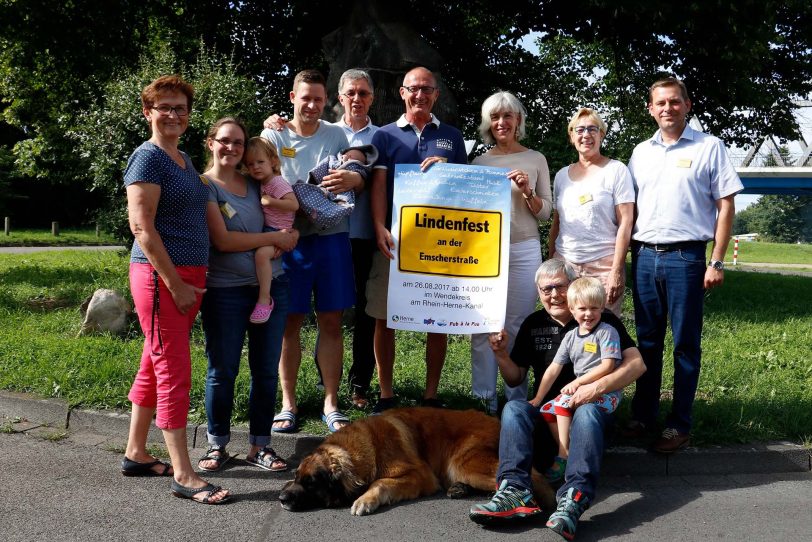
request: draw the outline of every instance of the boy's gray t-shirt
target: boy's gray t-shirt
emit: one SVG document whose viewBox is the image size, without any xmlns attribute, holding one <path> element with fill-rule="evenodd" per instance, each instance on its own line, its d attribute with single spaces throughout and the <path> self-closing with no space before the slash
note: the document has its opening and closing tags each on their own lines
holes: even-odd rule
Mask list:
<svg viewBox="0 0 812 542">
<path fill-rule="evenodd" d="M 236 195 L 225 189 L 209 178 L 209 201 L 217 204 L 221 211 L 221 215 L 228 231 L 262 233 L 264 224 L 264 216 L 261 205 L 259 187 L 257 183 L 251 179 L 247 180 L 247 191 L 245 196 Z M 213 245 L 210 249 L 207 283 L 207 287 L 230 287 L 252 285 L 257 285 L 254 250 L 239 252 L 220 252 Z M 273 277 L 283 274 L 281 258 L 272 259 Z"/>
<path fill-rule="evenodd" d="M 614 327 L 601 321 L 590 333 L 581 336 L 577 327 L 568 332 L 564 337 L 553 361 L 555 363 L 562 365 L 572 362 L 575 375 L 579 377 L 599 366 L 602 359 L 610 358 L 615 360 L 615 367 L 619 366 L 622 356 L 618 332 Z"/>
</svg>

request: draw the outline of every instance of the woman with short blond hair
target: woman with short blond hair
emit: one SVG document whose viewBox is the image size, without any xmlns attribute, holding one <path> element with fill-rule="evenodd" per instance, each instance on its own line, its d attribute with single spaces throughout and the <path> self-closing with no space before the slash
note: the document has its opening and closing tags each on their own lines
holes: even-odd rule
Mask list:
<svg viewBox="0 0 812 542">
<path fill-rule="evenodd" d="M 582 107 L 574 114 L 568 125 L 569 140 L 578 153 L 578 161 L 559 170 L 555 176 L 553 193 L 555 205 L 548 246 L 550 256 L 563 259 L 574 267 L 579 276 L 591 276 L 600 279 L 606 291 L 608 309 L 620 317 L 625 289 L 625 263 L 633 222 L 635 196 L 632 179 L 628 169 L 623 163 L 603 156 L 600 148 L 608 130 L 606 124 L 593 109 Z"/>
</svg>

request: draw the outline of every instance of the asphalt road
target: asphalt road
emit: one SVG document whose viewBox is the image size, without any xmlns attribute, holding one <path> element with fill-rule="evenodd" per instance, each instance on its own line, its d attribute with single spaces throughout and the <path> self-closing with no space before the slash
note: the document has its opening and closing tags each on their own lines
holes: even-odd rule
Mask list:
<svg viewBox="0 0 812 542">
<path fill-rule="evenodd" d="M 118 468 L 125 436 L 116 437 L 84 431 L 69 432 L 59 441 L 65 430 L 40 427 L 23 432 L 0 434 L 0 541 L 196 541 L 200 540 L 299 541 L 474 541 L 513 540 L 561 541 L 560 537 L 544 527 L 544 518 L 503 529 L 484 529 L 467 519 L 468 506 L 487 497 L 452 500 L 440 495 L 387 507 L 368 517 L 352 517 L 347 508 L 295 513 L 284 511 L 276 500 L 281 486 L 292 474 L 260 471 L 235 458 L 223 471 L 208 478 L 233 490 L 235 501 L 223 506 L 204 506 L 171 496 L 166 478 L 124 478 Z M 583 517 L 576 540 L 643 540 L 647 541 L 756 540 L 809 541 L 812 537 L 812 472 L 714 475 L 613 475 L 602 479 L 599 499 Z M 193 458 L 203 454 L 203 448 L 191 451 Z"/>
</svg>

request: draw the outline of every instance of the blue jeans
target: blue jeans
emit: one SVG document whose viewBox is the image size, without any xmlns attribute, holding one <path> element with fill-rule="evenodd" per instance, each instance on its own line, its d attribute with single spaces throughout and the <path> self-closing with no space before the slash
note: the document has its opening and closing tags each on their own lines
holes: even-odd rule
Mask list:
<svg viewBox="0 0 812 542">
<path fill-rule="evenodd" d="M 570 437 L 570 453 L 565 474 L 565 481 L 557 493 L 559 498 L 571 487 L 577 488 L 586 495 L 591 502 L 594 498 L 604 447 L 604 432 L 612 415 L 602 412 L 596 404 L 586 404 L 577 408 L 573 414 Z M 535 422 L 539 415 L 539 410 L 528 402 L 520 400 L 510 400 L 505 406 L 502 413 L 497 484 L 506 478 L 511 485 L 532 490 L 532 485 L 530 473 L 533 465 L 533 431 L 536 426 Z M 539 430 L 548 431 L 547 425 L 538 425 Z"/>
<path fill-rule="evenodd" d="M 205 397 L 208 425 L 208 443 L 224 446 L 230 441 L 230 425 L 233 406 L 235 381 L 239 370 L 241 355 L 246 333 L 248 337 L 248 360 L 251 376 L 248 403 L 250 444 L 263 447 L 270 443 L 271 428 L 276 402 L 279 360 L 289 301 L 289 287 L 287 277 L 282 275 L 273 279 L 271 293 L 275 304 L 270 319 L 264 324 L 249 324 L 249 318 L 256 302 L 258 291 L 258 286 L 209 287 L 203 298 L 201 310 L 208 362 Z"/>
<path fill-rule="evenodd" d="M 570 436 L 569 456 L 565 473 L 564 483 L 557 492 L 557 500 L 566 494 L 569 488 L 579 489 L 591 502 L 594 498 L 600 471 L 604 446 L 605 430 L 613 416 L 609 413 L 605 412 L 596 403 L 589 403 L 578 407 L 573 414 Z"/>
<path fill-rule="evenodd" d="M 674 347 L 674 385 L 672 410 L 666 419 L 666 425 L 683 433 L 690 432 L 692 421 L 691 413 L 699 378 L 701 361 L 701 336 L 703 320 L 704 280 L 706 269 L 704 245 L 700 243 L 694 248 L 662 252 L 639 245 L 633 249 L 632 270 L 634 283 L 633 296 L 638 343 L 647 370 L 638 380 L 632 404 L 633 419 L 652 425 L 658 416 L 662 374 L 664 343 L 667 323 L 670 316 Z"/>
</svg>

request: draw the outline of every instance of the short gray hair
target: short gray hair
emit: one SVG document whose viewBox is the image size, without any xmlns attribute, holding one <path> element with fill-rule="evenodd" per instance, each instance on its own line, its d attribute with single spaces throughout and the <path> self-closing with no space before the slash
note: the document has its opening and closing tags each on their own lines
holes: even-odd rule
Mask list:
<svg viewBox="0 0 812 542">
<path fill-rule="evenodd" d="M 339 95 L 342 91 L 344 86 L 347 81 L 353 81 L 363 79 L 368 83 L 370 90 L 374 95 L 374 86 L 370 75 L 366 71 L 359 69 L 348 69 L 340 77 L 338 85 L 338 89 Z"/>
<path fill-rule="evenodd" d="M 511 112 L 519 115 L 519 123 L 517 127 L 516 139 L 520 140 L 524 138 L 526 134 L 526 110 L 522 104 L 515 95 L 505 91 L 498 91 L 486 99 L 483 103 L 481 110 L 481 123 L 479 127 L 479 132 L 485 144 L 491 145 L 495 143 L 493 136 L 490 129 L 491 120 L 490 118 L 493 113 L 505 111 Z"/>
<path fill-rule="evenodd" d="M 537 270 L 534 279 L 537 286 L 540 278 L 546 276 L 552 276 L 560 274 L 564 274 L 568 279 L 571 282 L 577 278 L 577 274 L 574 268 L 565 261 L 557 258 L 552 258 L 543 262 Z"/>
</svg>

